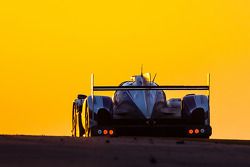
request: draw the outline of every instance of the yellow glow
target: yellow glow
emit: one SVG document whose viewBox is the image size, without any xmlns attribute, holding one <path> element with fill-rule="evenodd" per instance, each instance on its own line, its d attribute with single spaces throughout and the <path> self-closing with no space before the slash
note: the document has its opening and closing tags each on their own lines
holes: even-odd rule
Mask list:
<svg viewBox="0 0 250 167">
<path fill-rule="evenodd" d="M 0 133 L 7 134 L 34 134 L 57 135 L 70 135 L 71 125 L 71 114 L 72 102 L 78 93 L 90 94 L 90 74 L 94 72 L 97 85 L 116 85 L 125 80 L 129 80 L 131 75 L 140 74 L 141 63 L 145 71 L 157 73 L 156 82 L 160 84 L 183 84 L 187 85 L 206 84 L 206 73 L 211 72 L 211 122 L 213 129 L 213 138 L 226 138 L 249 139 L 250 135 L 249 130 L 250 124 L 249 120 L 250 112 L 248 107 L 250 94 L 250 69 L 249 65 L 250 59 L 250 5 L 248 0 L 217 0 L 205 1 L 197 0 L 157 1 L 141 0 L 115 1 L 45 0 L 41 1 L 27 0 L 9 0 L 0 2 L 0 113 Z M 169 91 L 168 97 L 178 95 Z"/>
<path fill-rule="evenodd" d="M 144 73 L 143 75 L 148 82 L 151 82 L 151 74 L 149 73 Z"/>
</svg>

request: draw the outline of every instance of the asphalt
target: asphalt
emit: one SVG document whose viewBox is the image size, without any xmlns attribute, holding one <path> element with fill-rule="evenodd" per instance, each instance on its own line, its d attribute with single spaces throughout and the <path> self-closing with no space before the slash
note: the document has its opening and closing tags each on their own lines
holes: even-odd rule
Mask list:
<svg viewBox="0 0 250 167">
<path fill-rule="evenodd" d="M 242 167 L 250 167 L 250 141 L 246 140 L 221 140 L 193 139 L 169 138 L 139 137 L 102 137 L 84 138 L 62 137 L 40 136 L 18 136 L 0 135 L 0 167 L 33 166 L 58 166 L 63 167 L 67 166 L 96 167 L 141 167 L 153 166 L 176 167 L 194 166 L 204 167 L 208 166 L 219 167 L 225 166 L 229 167 L 233 167 L 237 166 Z"/>
</svg>

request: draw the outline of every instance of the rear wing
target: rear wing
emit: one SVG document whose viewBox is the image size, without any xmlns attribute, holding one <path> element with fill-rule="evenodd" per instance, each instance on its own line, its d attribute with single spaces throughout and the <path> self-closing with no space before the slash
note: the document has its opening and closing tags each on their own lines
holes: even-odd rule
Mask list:
<svg viewBox="0 0 250 167">
<path fill-rule="evenodd" d="M 193 86 L 177 85 L 159 86 L 95 86 L 94 83 L 94 74 L 91 74 L 91 93 L 92 97 L 94 93 L 96 91 L 110 91 L 127 90 L 208 90 L 210 96 L 210 74 L 208 74 L 207 85 L 198 85 Z"/>
<path fill-rule="evenodd" d="M 209 90 L 209 86 L 189 86 L 179 85 L 175 85 L 173 86 L 93 86 L 93 91 L 110 91 L 127 90 Z"/>
<path fill-rule="evenodd" d="M 208 92 L 208 109 L 210 112 L 210 83 L 211 85 L 210 78 L 210 72 L 207 76 L 207 85 L 198 85 L 191 86 L 181 85 L 177 85 L 159 86 L 95 86 L 94 83 L 94 74 L 91 74 L 91 93 L 92 101 L 94 101 L 94 92 L 97 91 L 110 91 L 129 90 L 207 90 Z M 94 111 L 94 103 L 92 103 L 92 108 Z M 94 117 L 94 112 L 92 112 L 92 120 Z"/>
</svg>

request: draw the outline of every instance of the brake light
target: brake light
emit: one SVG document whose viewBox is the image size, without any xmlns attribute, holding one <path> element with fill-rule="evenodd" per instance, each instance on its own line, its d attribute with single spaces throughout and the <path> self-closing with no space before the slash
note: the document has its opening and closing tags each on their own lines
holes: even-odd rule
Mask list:
<svg viewBox="0 0 250 167">
<path fill-rule="evenodd" d="M 197 134 L 200 132 L 199 129 L 195 129 L 194 131 L 196 135 Z"/>
<path fill-rule="evenodd" d="M 108 130 L 104 129 L 106 130 L 103 130 L 103 134 L 106 135 L 108 134 Z"/>
<path fill-rule="evenodd" d="M 112 135 L 114 134 L 114 131 L 113 130 L 109 130 L 109 134 Z"/>
<path fill-rule="evenodd" d="M 191 129 L 189 129 L 188 133 L 191 134 L 193 134 L 195 132 Z"/>
</svg>

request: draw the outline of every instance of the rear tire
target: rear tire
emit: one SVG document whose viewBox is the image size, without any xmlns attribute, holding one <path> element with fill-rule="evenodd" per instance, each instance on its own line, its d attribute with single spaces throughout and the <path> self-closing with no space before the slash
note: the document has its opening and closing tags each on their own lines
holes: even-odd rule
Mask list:
<svg viewBox="0 0 250 167">
<path fill-rule="evenodd" d="M 91 136 L 90 123 L 89 112 L 90 114 L 89 109 L 89 108 L 87 105 L 84 111 L 85 112 L 84 115 L 84 137 L 90 137 Z"/>
<path fill-rule="evenodd" d="M 191 122 L 196 125 L 204 125 L 205 123 L 205 113 L 203 109 L 202 108 L 198 108 L 194 110 L 191 115 Z"/>
<path fill-rule="evenodd" d="M 99 125 L 109 125 L 111 121 L 111 114 L 105 109 L 100 109 L 98 112 L 97 117 L 97 121 Z"/>
</svg>

